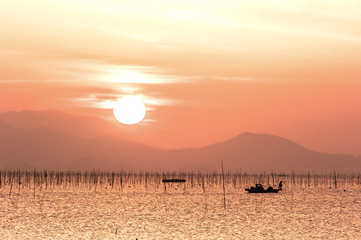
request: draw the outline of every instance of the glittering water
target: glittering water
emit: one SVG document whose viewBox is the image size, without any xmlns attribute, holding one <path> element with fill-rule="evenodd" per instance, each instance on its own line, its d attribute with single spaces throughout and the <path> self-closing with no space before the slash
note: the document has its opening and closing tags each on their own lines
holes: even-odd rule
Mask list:
<svg viewBox="0 0 361 240">
<path fill-rule="evenodd" d="M 204 188 L 199 184 L 190 185 L 187 180 L 186 188 L 181 184 L 168 184 L 166 193 L 162 184 L 126 184 L 122 189 L 118 186 L 111 188 L 105 184 L 95 187 L 90 185 L 46 187 L 43 183 L 41 190 L 38 186 L 34 195 L 32 188 L 13 188 L 10 195 L 10 186 L 0 187 L 0 239 L 140 239 L 329 239 L 361 239 L 361 184 L 344 184 L 335 188 L 324 184 L 317 186 L 291 185 L 286 182 L 283 190 L 277 194 L 249 194 L 244 191 L 244 186 L 236 186 L 230 183 L 226 184 L 226 210 L 223 204 L 223 189 L 221 184 L 205 184 Z"/>
</svg>

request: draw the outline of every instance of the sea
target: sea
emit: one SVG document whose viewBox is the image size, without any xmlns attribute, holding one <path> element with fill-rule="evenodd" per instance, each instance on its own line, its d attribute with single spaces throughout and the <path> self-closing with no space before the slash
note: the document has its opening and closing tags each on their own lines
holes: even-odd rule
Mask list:
<svg viewBox="0 0 361 240">
<path fill-rule="evenodd" d="M 2 173 L 0 191 L 0 239 L 160 239 L 341 239 L 361 239 L 361 186 L 360 175 L 344 175 L 278 174 L 266 174 L 246 175 L 246 173 L 221 175 L 214 173 L 210 174 L 192 173 L 175 174 L 109 173 L 91 175 L 68 173 L 69 177 L 65 174 L 23 173 L 19 174 L 13 173 Z M 279 181 L 283 182 L 282 190 L 277 193 L 249 193 L 244 189 L 260 182 L 266 187 L 271 186 L 277 188 Z M 162 183 L 163 178 L 184 178 L 186 183 Z"/>
</svg>

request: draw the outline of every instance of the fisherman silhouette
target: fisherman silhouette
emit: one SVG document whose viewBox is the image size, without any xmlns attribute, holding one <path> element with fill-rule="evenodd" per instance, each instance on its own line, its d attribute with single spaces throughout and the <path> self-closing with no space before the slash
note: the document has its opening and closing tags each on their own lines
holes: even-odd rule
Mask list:
<svg viewBox="0 0 361 240">
<path fill-rule="evenodd" d="M 284 181 L 280 181 L 279 185 L 279 189 L 282 189 L 282 185 L 283 187 L 282 182 Z"/>
</svg>

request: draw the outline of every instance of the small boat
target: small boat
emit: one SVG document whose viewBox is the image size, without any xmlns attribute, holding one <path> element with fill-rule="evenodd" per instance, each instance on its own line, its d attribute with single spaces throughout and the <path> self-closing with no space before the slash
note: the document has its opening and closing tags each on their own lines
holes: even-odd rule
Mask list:
<svg viewBox="0 0 361 240">
<path fill-rule="evenodd" d="M 264 188 L 261 184 L 256 184 L 256 186 L 254 187 L 248 188 L 244 189 L 249 192 L 247 193 L 278 193 L 278 191 L 282 190 L 282 180 L 279 184 L 279 188 L 277 189 L 275 189 L 270 186 L 269 188 L 265 189 Z"/>
<path fill-rule="evenodd" d="M 165 183 L 169 182 L 174 183 L 184 183 L 187 181 L 184 179 L 163 179 L 162 182 Z"/>
</svg>

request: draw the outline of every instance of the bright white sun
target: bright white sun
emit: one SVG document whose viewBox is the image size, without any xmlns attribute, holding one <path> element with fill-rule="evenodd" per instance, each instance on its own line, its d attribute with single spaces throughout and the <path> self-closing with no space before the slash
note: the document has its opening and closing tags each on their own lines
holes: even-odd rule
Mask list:
<svg viewBox="0 0 361 240">
<path fill-rule="evenodd" d="M 138 123 L 144 119 L 146 112 L 146 108 L 144 104 L 138 97 L 134 96 L 126 96 L 122 98 L 117 102 L 116 102 L 113 108 L 114 115 L 118 121 L 124 124 L 130 125 Z"/>
</svg>

